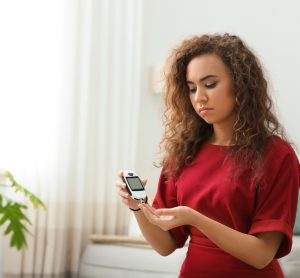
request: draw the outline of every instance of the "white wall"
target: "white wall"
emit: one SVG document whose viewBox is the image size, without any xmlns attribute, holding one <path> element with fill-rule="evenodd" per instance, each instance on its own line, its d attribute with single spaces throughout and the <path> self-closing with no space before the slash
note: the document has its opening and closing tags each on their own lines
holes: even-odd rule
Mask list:
<svg viewBox="0 0 300 278">
<path fill-rule="evenodd" d="M 137 172 L 149 178 L 148 190 L 154 194 L 160 169 L 153 168 L 152 162 L 158 159 L 155 154 L 158 150 L 158 145 L 162 133 L 161 118 L 161 108 L 162 102 L 161 95 L 155 95 L 151 93 L 150 84 L 150 69 L 153 64 L 163 62 L 171 49 L 187 36 L 211 32 L 228 32 L 237 34 L 248 43 L 259 57 L 267 71 L 272 83 L 272 91 L 278 107 L 280 119 L 292 139 L 300 146 L 300 130 L 298 122 L 300 118 L 300 110 L 298 106 L 300 102 L 300 80 L 299 76 L 300 62 L 300 12 L 300 2 L 296 0 L 279 1 L 275 0 L 254 0 L 250 1 L 230 0 L 223 1 L 212 0 L 208 1 L 200 0 L 143 0 L 143 20 L 142 33 L 143 37 L 142 46 L 142 64 L 141 105 L 139 145 L 137 159 Z"/>
</svg>

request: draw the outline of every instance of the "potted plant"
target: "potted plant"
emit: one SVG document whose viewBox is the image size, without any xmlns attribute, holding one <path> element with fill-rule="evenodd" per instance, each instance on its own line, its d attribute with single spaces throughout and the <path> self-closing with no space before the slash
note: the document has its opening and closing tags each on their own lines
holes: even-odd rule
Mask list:
<svg viewBox="0 0 300 278">
<path fill-rule="evenodd" d="M 46 208 L 45 204 L 36 196 L 28 190 L 23 186 L 18 183 L 10 172 L 6 171 L 0 170 L 0 226 L 4 225 L 4 236 L 10 236 L 10 246 L 15 248 L 19 250 L 27 245 L 26 237 L 26 233 L 30 233 L 25 225 L 31 225 L 31 222 L 25 214 L 25 212 L 28 207 L 25 202 L 16 201 L 9 197 L 7 193 L 9 190 L 22 195 L 25 200 L 32 204 L 35 209 L 42 206 L 45 210 Z"/>
</svg>

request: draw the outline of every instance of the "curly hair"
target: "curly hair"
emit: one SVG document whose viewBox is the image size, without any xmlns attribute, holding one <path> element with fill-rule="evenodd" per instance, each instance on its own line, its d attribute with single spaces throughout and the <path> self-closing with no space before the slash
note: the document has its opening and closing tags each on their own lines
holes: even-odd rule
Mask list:
<svg viewBox="0 0 300 278">
<path fill-rule="evenodd" d="M 160 166 L 174 177 L 178 177 L 183 167 L 192 163 L 194 157 L 201 146 L 213 134 L 213 126 L 205 122 L 194 110 L 189 98 L 189 89 L 186 82 L 187 66 L 192 59 L 204 54 L 216 54 L 228 68 L 233 80 L 233 89 L 235 97 L 235 106 L 236 118 L 233 128 L 232 148 L 229 154 L 239 166 L 249 164 L 253 168 L 257 167 L 262 159 L 264 150 L 269 135 L 278 135 L 285 138 L 283 130 L 272 110 L 272 101 L 268 93 L 267 83 L 260 63 L 254 54 L 238 36 L 226 33 L 222 35 L 218 34 L 197 36 L 183 41 L 180 46 L 174 49 L 167 60 L 165 68 L 165 108 L 163 119 L 165 130 L 160 145 L 165 150 Z"/>
</svg>

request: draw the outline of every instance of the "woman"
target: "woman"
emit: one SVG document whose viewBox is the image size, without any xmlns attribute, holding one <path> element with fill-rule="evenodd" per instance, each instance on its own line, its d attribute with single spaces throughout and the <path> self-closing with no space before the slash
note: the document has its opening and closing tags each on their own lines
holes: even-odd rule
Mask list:
<svg viewBox="0 0 300 278">
<path fill-rule="evenodd" d="M 161 163 L 163 168 L 159 181 L 157 193 L 152 206 L 139 203 L 130 198 L 122 182 L 117 182 L 123 202 L 133 209 L 142 233 L 155 250 L 165 256 L 184 245 L 190 236 L 189 248 L 180 273 L 180 277 L 284 277 L 276 259 L 288 254 L 291 249 L 299 186 L 299 163 L 294 151 L 284 138 L 283 132 L 278 121 L 272 112 L 272 103 L 267 90 L 267 84 L 258 60 L 238 36 L 225 35 L 205 35 L 186 40 L 174 50 L 168 60 L 166 76 L 165 115 L 165 133 L 161 142 L 164 147 L 164 156 Z"/>
</svg>

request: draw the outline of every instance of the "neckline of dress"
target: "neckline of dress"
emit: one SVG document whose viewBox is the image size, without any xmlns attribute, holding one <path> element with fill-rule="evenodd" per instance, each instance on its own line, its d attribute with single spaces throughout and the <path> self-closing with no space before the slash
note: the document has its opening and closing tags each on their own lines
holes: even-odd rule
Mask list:
<svg viewBox="0 0 300 278">
<path fill-rule="evenodd" d="M 209 146 L 217 148 L 231 148 L 235 146 L 236 145 L 221 145 L 210 143 L 205 143 L 202 145 L 207 146 Z"/>
</svg>

